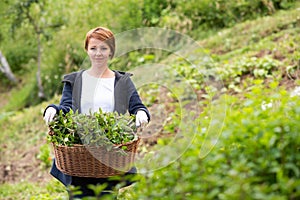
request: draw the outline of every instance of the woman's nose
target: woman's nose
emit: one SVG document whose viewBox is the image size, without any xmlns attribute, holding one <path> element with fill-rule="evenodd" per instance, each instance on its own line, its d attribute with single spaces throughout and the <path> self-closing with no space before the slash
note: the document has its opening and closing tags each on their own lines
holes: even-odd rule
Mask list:
<svg viewBox="0 0 300 200">
<path fill-rule="evenodd" d="M 96 51 L 96 55 L 102 55 L 102 51 L 100 49 Z"/>
</svg>

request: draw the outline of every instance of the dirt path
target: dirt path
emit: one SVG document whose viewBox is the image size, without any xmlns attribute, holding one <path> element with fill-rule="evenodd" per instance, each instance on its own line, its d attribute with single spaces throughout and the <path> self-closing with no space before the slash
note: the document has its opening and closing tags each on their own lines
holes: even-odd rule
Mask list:
<svg viewBox="0 0 300 200">
<path fill-rule="evenodd" d="M 0 163 L 0 184 L 7 183 L 15 183 L 23 181 L 36 182 L 41 182 L 48 181 L 50 178 L 49 174 L 47 169 L 43 166 L 41 161 L 37 159 L 37 156 L 39 152 L 39 146 L 36 146 L 24 152 L 20 149 L 17 150 L 13 152 L 10 152 L 12 158 L 19 158 L 15 160 L 13 159 L 9 161 L 2 163 Z"/>
</svg>

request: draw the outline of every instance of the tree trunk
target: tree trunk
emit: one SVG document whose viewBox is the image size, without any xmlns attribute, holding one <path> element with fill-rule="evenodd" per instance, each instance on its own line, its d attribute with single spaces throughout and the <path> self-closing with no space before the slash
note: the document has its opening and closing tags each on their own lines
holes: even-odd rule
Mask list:
<svg viewBox="0 0 300 200">
<path fill-rule="evenodd" d="M 40 34 L 39 31 L 37 35 L 38 45 L 38 67 L 36 75 L 39 92 L 38 90 L 38 97 L 42 99 L 43 98 L 45 97 L 44 90 L 42 85 L 41 72 L 41 47 Z"/>
<path fill-rule="evenodd" d="M 5 74 L 5 75 L 8 79 L 14 83 L 17 83 L 17 80 L 12 72 L 8 63 L 6 59 L 2 53 L 0 49 L 0 71 Z"/>
<path fill-rule="evenodd" d="M 276 12 L 276 10 L 272 1 L 266 0 L 262 0 L 262 2 L 267 8 L 270 14 L 272 14 Z"/>
</svg>

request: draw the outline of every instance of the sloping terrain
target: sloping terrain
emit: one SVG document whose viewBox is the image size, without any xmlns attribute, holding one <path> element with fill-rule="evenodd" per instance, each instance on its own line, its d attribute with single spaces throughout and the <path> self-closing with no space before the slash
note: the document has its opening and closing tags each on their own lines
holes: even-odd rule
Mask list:
<svg viewBox="0 0 300 200">
<path fill-rule="evenodd" d="M 199 102 L 206 97 L 208 91 L 203 89 L 207 82 L 202 80 L 204 70 L 214 82 L 222 80 L 223 84 L 222 92 L 238 96 L 251 90 L 252 86 L 258 82 L 267 87 L 273 82 L 278 82 L 280 86 L 284 86 L 288 91 L 299 85 L 300 67 L 300 7 L 289 11 L 280 11 L 271 17 L 267 17 L 239 24 L 229 29 L 223 30 L 203 41 L 198 41 L 201 49 L 189 53 L 195 63 L 199 63 L 200 70 L 193 68 L 183 60 L 169 58 L 164 61 L 175 69 L 188 80 L 197 94 Z M 5 199 L 18 199 L 20 194 L 16 193 L 18 187 L 21 183 L 33 187 L 28 192 L 34 196 L 38 193 L 48 195 L 50 191 L 58 196 L 65 193 L 61 191 L 62 186 L 48 181 L 52 179 L 49 175 L 49 158 L 53 155 L 46 150 L 52 147 L 46 143 L 47 128 L 42 119 L 42 113 L 48 102 L 36 106 L 9 113 L 0 113 L 0 125 L 2 132 L 0 136 L 0 185 L 0 191 L 7 191 L 0 198 Z M 172 132 L 176 132 L 176 118 L 173 114 L 177 112 L 176 99 L 170 97 L 169 92 L 161 88 L 158 93 L 153 87 L 152 90 L 141 91 L 142 98 L 149 106 L 153 118 L 148 128 L 144 130 L 149 137 L 145 138 L 141 145 L 141 153 L 145 153 L 150 148 L 157 143 L 157 139 L 163 137 L 172 137 Z M 213 60 L 213 66 L 202 66 L 201 62 L 197 60 L 197 53 L 204 50 Z M 9 93 L 1 93 L 1 105 L 5 103 Z M 50 102 L 59 102 L 59 96 L 55 96 Z M 186 106 L 186 109 L 194 110 L 192 106 Z M 48 189 L 52 187 L 57 189 Z M 36 189 L 39 187 L 44 189 Z"/>
</svg>

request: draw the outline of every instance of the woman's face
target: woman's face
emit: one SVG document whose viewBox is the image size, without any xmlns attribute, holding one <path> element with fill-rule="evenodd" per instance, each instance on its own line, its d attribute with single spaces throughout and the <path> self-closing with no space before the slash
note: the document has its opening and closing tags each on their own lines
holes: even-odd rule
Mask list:
<svg viewBox="0 0 300 200">
<path fill-rule="evenodd" d="M 93 38 L 92 37 L 89 41 L 87 52 L 92 63 L 93 64 L 101 65 L 106 65 L 110 57 L 111 51 L 108 45 L 104 42 L 100 40 Z"/>
</svg>

